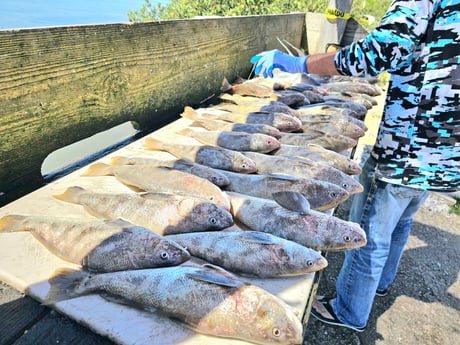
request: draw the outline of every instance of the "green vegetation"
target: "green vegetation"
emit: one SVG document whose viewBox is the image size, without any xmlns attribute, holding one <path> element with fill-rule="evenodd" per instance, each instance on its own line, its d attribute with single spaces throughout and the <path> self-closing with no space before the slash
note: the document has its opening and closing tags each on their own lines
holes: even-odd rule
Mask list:
<svg viewBox="0 0 460 345">
<path fill-rule="evenodd" d="M 456 198 L 456 204 L 452 206 L 451 207 L 449 211 L 449 213 L 453 214 L 460 215 L 460 199 Z"/>
<path fill-rule="evenodd" d="M 168 5 L 164 6 L 158 3 L 152 4 L 149 0 L 145 0 L 144 5 L 139 9 L 128 13 L 128 17 L 130 22 L 139 21 L 166 20 L 191 18 L 197 16 L 230 16 L 251 15 L 278 14 L 296 12 L 313 12 L 324 13 L 329 4 L 329 0 L 172 0 Z M 362 24 L 366 29 L 370 29 L 376 26 L 390 4 L 392 0 L 364 0 L 356 1 L 353 2 L 352 14 L 357 17 L 368 15 L 375 16 L 376 22 L 369 24 Z"/>
</svg>

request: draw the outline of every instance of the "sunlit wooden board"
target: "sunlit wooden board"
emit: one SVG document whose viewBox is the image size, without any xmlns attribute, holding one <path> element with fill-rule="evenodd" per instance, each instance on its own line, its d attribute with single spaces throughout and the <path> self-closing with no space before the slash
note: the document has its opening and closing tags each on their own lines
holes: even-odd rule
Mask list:
<svg viewBox="0 0 460 345">
<path fill-rule="evenodd" d="M 199 334 L 157 312 L 148 312 L 110 302 L 97 295 L 91 295 L 57 303 L 52 307 L 97 333 L 108 337 L 118 344 L 150 344 L 154 345 L 185 344 L 195 345 L 216 344 L 249 344 L 242 341 L 220 338 Z M 40 301 L 44 300 L 49 290 L 48 280 L 57 269 L 68 267 L 73 268 L 78 267 L 62 260 L 52 254 L 28 233 L 1 233 L 0 238 L 0 280 Z M 111 176 L 97 177 L 84 177 L 80 176 L 88 167 L 84 167 L 1 208 L 0 217 L 9 214 L 18 214 L 63 216 L 85 218 L 93 218 L 81 206 L 64 202 L 53 198 L 52 195 L 61 193 L 68 187 L 76 185 L 92 190 L 110 192 L 132 191 Z M 298 310 L 300 319 L 303 315 L 313 286 L 314 274 L 308 274 L 303 276 L 275 279 L 244 279 L 273 293 Z M 148 151 L 143 148 L 144 137 L 127 146 L 100 159 L 101 162 L 108 162 L 110 157 L 119 155 L 130 156 L 148 155 L 166 159 L 175 158 L 166 152 Z M 176 131 L 190 124 L 187 119 L 181 119 L 149 135 L 165 140 L 198 144 L 194 139 L 178 135 Z"/>
</svg>

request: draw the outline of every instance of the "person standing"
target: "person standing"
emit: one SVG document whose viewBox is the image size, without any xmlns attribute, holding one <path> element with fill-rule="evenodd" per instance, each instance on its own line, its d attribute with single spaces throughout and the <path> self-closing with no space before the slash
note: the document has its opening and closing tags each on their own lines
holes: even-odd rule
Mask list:
<svg viewBox="0 0 460 345">
<path fill-rule="evenodd" d="M 408 239 L 414 215 L 432 191 L 447 192 L 460 190 L 460 0 L 394 0 L 378 26 L 365 37 L 336 52 L 315 54 L 299 57 L 294 57 L 275 50 L 263 52 L 252 57 L 250 62 L 255 64 L 255 73 L 268 77 L 273 77 L 273 69 L 278 68 L 285 72 L 358 76 L 375 76 L 384 71 L 389 71 L 391 77 L 377 138 L 370 156 L 364 165 L 360 178 L 364 191 L 353 198 L 349 219 L 360 224 L 366 232 L 368 242 L 365 246 L 345 252 L 345 258 L 336 283 L 336 297 L 316 296 L 311 312 L 314 317 L 328 324 L 345 327 L 361 332 L 365 330 L 375 296 L 385 296 L 395 278 L 404 247 Z"/>
</svg>

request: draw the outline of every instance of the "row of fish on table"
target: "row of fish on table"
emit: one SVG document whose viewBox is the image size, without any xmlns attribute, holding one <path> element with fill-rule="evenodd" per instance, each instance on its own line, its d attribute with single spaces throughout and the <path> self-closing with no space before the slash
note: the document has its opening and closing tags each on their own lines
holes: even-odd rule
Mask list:
<svg viewBox="0 0 460 345">
<path fill-rule="evenodd" d="M 245 276 L 263 278 L 286 277 L 318 271 L 326 267 L 328 263 L 320 252 L 346 250 L 364 245 L 367 237 L 359 225 L 333 216 L 328 212 L 352 195 L 361 191 L 362 187 L 353 177 L 361 172 L 359 165 L 349 158 L 349 152 L 367 129 L 363 120 L 381 90 L 371 80 L 279 73 L 272 79 L 255 78 L 230 84 L 225 81 L 218 104 L 196 109 L 187 106 L 181 115 L 192 123 L 176 134 L 193 138 L 198 144 L 180 144 L 159 139 L 153 133 L 145 138 L 145 153 L 139 156 L 113 157 L 108 163 L 95 163 L 83 174 L 87 176 L 113 175 L 118 181 L 133 188 L 133 193 L 99 193 L 74 185 L 55 197 L 61 201 L 82 205 L 95 219 L 83 219 L 25 215 L 8 215 L 0 219 L 0 231 L 29 231 L 55 254 L 64 259 L 81 265 L 82 271 L 60 270 L 50 281 L 51 288 L 46 303 L 51 304 L 74 297 L 97 292 L 109 293 L 148 308 L 154 307 L 200 333 L 258 343 L 301 344 L 303 339 L 303 329 L 298 313 L 280 298 L 244 280 Z M 151 150 L 167 152 L 176 158 L 167 160 L 149 156 Z"/>
</svg>

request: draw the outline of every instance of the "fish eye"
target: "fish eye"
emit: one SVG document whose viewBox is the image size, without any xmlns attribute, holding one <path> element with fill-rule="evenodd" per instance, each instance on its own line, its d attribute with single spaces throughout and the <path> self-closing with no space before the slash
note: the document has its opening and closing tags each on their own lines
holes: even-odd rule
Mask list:
<svg viewBox="0 0 460 345">
<path fill-rule="evenodd" d="M 244 169 L 246 169 L 247 165 L 246 167 L 246 164 L 243 164 L 240 166 Z"/>
<path fill-rule="evenodd" d="M 216 224 L 217 223 L 217 219 L 215 217 L 211 217 L 209 220 L 210 223 L 212 224 Z"/>
<path fill-rule="evenodd" d="M 276 327 L 272 329 L 272 332 L 273 336 L 278 337 L 280 337 L 281 333 L 280 329 Z"/>
<path fill-rule="evenodd" d="M 210 196 L 209 200 L 212 201 L 216 200 L 215 199 L 215 197 L 214 196 Z"/>
<path fill-rule="evenodd" d="M 306 264 L 307 264 L 307 267 L 312 267 L 314 263 L 313 262 L 312 260 L 308 260 Z"/>
<path fill-rule="evenodd" d="M 345 236 L 343 238 L 345 242 L 350 242 L 351 241 L 351 237 L 347 235 L 343 235 Z"/>
<path fill-rule="evenodd" d="M 166 252 L 162 252 L 160 255 L 161 259 L 167 259 L 169 258 L 169 254 Z"/>
<path fill-rule="evenodd" d="M 343 182 L 342 187 L 345 189 L 349 188 L 349 184 L 348 183 L 344 183 Z"/>
<path fill-rule="evenodd" d="M 331 192 L 330 196 L 333 198 L 337 198 L 337 194 L 335 192 Z"/>
<path fill-rule="evenodd" d="M 217 183 L 217 178 L 214 176 L 213 175 L 210 179 L 210 181 L 215 183 L 216 181 Z"/>
</svg>

